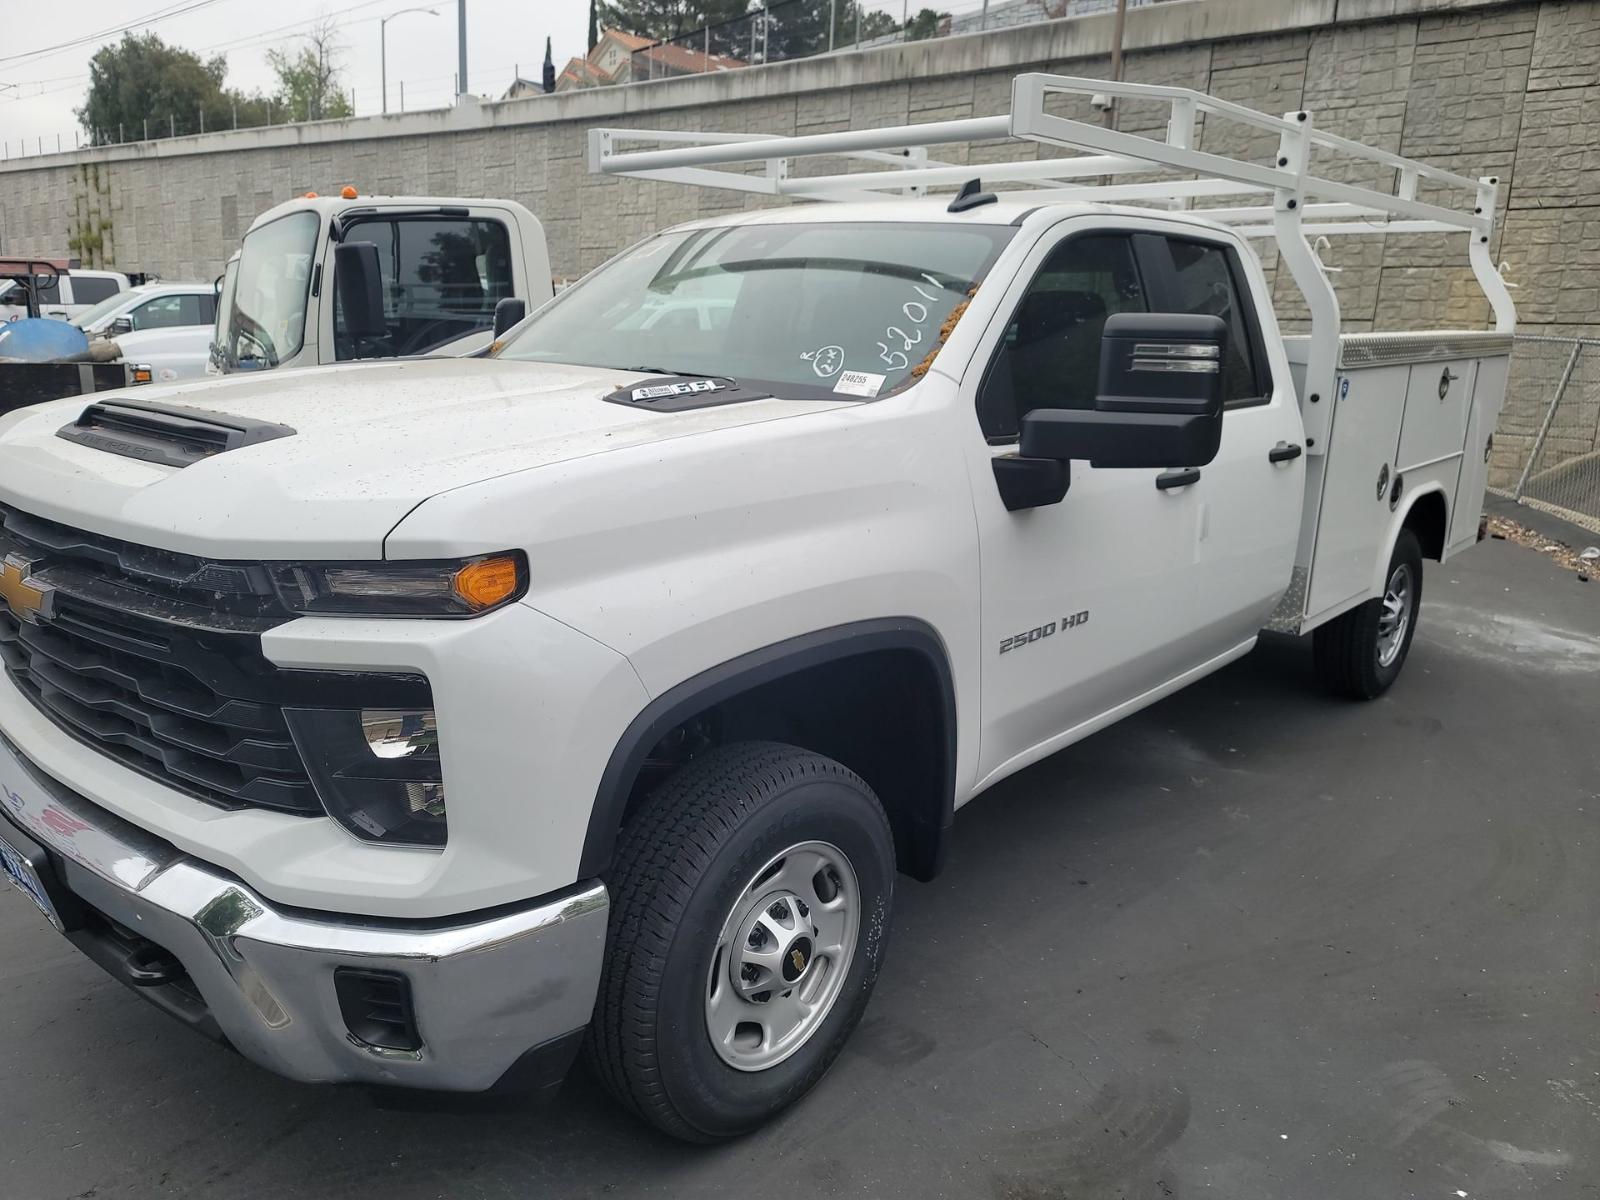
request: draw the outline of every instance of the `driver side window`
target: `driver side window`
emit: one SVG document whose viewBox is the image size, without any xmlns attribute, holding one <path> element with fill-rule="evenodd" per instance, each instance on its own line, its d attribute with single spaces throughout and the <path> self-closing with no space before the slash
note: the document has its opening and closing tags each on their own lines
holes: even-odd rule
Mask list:
<svg viewBox="0 0 1600 1200">
<path fill-rule="evenodd" d="M 1016 439 L 1022 415 L 1038 407 L 1092 409 L 1098 373 L 1101 334 L 1107 317 L 1116 313 L 1150 311 L 1129 234 L 1098 234 L 1066 239 L 1052 251 L 1012 314 L 980 387 L 977 405 L 981 428 L 990 443 Z"/>
</svg>

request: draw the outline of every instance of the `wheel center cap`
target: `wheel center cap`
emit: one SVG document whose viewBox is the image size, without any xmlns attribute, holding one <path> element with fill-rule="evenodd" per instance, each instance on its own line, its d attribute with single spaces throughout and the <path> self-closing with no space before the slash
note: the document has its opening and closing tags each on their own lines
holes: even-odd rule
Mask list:
<svg viewBox="0 0 1600 1200">
<path fill-rule="evenodd" d="M 766 897 L 755 905 L 743 923 L 739 937 L 740 951 L 731 964 L 737 988 L 746 998 L 758 1003 L 787 992 L 801 984 L 816 960 L 815 941 L 817 933 L 806 904 L 792 893 L 782 892 Z"/>
<path fill-rule="evenodd" d="M 780 974 L 786 982 L 794 983 L 802 976 L 812 960 L 812 944 L 809 938 L 803 936 L 795 939 L 788 947 Z"/>
</svg>

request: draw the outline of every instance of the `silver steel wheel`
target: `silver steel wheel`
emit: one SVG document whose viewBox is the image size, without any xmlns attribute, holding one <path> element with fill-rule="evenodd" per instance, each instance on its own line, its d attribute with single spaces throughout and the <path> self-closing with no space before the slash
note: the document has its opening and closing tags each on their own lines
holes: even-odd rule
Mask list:
<svg viewBox="0 0 1600 1200">
<path fill-rule="evenodd" d="M 707 981 L 705 1013 L 709 1039 L 723 1061 L 740 1071 L 762 1071 L 782 1062 L 798 1051 L 825 1021 L 843 987 L 857 945 L 862 907 L 856 875 L 844 853 L 831 844 L 814 841 L 795 845 L 769 861 L 742 890 L 721 928 Z"/>
<path fill-rule="evenodd" d="M 1377 653 L 1379 666 L 1386 668 L 1392 666 L 1401 652 L 1412 617 L 1415 590 L 1411 565 L 1403 562 L 1395 567 L 1389 579 L 1382 602 L 1383 609 L 1378 622 Z"/>
</svg>

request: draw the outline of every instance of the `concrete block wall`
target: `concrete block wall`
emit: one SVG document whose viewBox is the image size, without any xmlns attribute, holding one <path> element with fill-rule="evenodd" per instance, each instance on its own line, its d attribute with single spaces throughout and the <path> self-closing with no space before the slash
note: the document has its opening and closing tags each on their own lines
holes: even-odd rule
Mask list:
<svg viewBox="0 0 1600 1200">
<path fill-rule="evenodd" d="M 544 220 L 556 274 L 575 277 L 637 238 L 678 220 L 775 201 L 733 193 L 591 176 L 586 167 L 586 130 L 601 125 L 794 134 L 1000 113 L 1009 107 L 1011 77 L 1026 69 L 1092 75 L 1106 72 L 1111 18 L 1096 16 L 707 76 L 436 111 L 208 135 L 0 163 L 0 253 L 65 253 L 69 238 L 95 228 L 109 262 L 174 278 L 212 278 L 256 214 L 289 196 L 353 183 L 367 193 L 511 196 Z M 1272 113 L 1309 108 L 1319 126 L 1471 175 L 1498 175 L 1504 216 L 1493 251 L 1506 262 L 1525 329 L 1600 335 L 1600 4 L 1587 0 L 1174 0 L 1128 14 L 1128 79 L 1190 86 Z M 1328 252 L 1349 329 L 1484 325 L 1489 313 L 1467 269 L 1465 237 L 1375 236 L 1337 239 Z M 1201 147 L 1270 159 L 1275 140 L 1224 121 L 1201 129 Z M 1127 104 L 1119 117 L 1124 130 L 1159 132 L 1162 117 L 1153 105 Z M 1303 311 L 1285 271 L 1274 291 L 1290 329 Z M 960 148 L 974 167 L 1018 153 L 1018 146 Z M 1329 174 L 1377 184 L 1382 176 L 1331 164 Z M 1276 275 L 1276 254 L 1264 243 L 1263 262 Z"/>
</svg>

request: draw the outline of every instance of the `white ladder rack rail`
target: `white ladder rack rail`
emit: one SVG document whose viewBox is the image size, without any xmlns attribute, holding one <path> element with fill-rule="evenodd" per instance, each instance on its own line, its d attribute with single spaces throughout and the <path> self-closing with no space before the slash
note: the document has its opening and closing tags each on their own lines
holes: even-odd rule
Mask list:
<svg viewBox="0 0 1600 1200">
<path fill-rule="evenodd" d="M 1490 253 L 1497 202 L 1497 177 L 1470 178 L 1318 129 L 1306 110 L 1273 116 L 1187 88 L 1030 73 L 1014 79 L 1011 113 L 995 116 L 797 136 L 605 128 L 590 130 L 590 170 L 596 173 L 735 190 L 762 195 L 826 201 L 885 201 L 961 184 L 973 178 L 1024 185 L 1026 200 L 1147 205 L 1229 225 L 1244 237 L 1273 238 L 1310 311 L 1312 321 L 1305 389 L 1309 395 L 1331 395 L 1338 364 L 1340 319 L 1338 298 L 1309 238 L 1394 232 L 1469 235 L 1468 261 L 1493 313 L 1496 333 L 1510 334 L 1515 326 L 1515 307 Z M 1166 137 L 1120 131 L 1051 113 L 1051 96 L 1096 97 L 1166 104 Z M 1196 148 L 1201 117 L 1232 122 L 1279 135 L 1272 162 L 1256 162 Z M 930 158 L 927 147 L 1005 141 L 1030 142 L 1074 150 L 1076 156 L 965 165 Z M 1318 154 L 1338 156 L 1369 174 L 1393 172 L 1388 189 L 1351 183 L 1312 173 Z M 826 175 L 797 175 L 795 161 L 834 157 L 876 168 Z M 1316 430 L 1308 449 L 1315 455 L 1324 447 L 1327 406 L 1303 406 Z M 1456 202 L 1452 205 L 1417 198 L 1423 182 Z M 621 150 L 622 143 L 650 143 L 655 149 Z M 1196 201 L 1226 200 L 1230 204 L 1197 208 Z"/>
</svg>

